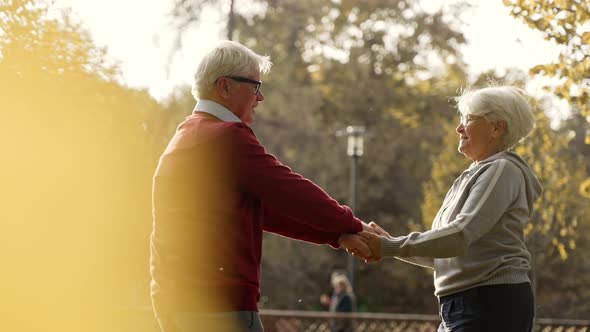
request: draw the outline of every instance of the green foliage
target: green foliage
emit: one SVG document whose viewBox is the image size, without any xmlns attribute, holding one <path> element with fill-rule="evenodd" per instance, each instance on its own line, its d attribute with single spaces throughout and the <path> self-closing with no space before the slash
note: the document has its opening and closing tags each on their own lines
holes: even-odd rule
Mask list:
<svg viewBox="0 0 590 332">
<path fill-rule="evenodd" d="M 584 157 L 572 150 L 566 134 L 552 130 L 549 125 L 549 119 L 540 111 L 537 115 L 537 128 L 527 140 L 516 148 L 516 152 L 524 156 L 532 167 L 544 188 L 543 195 L 535 204 L 535 213 L 525 232 L 528 236 L 527 244 L 535 259 L 533 274 L 540 304 L 543 311 L 538 314 L 558 312 L 573 318 L 583 318 L 590 310 L 588 292 L 574 290 L 584 289 L 589 279 L 585 276 L 588 264 L 582 263 L 588 260 L 588 225 L 587 221 L 590 216 L 590 207 L 579 191 L 579 185 L 586 176 Z M 564 273 L 579 276 L 568 282 L 562 282 Z"/>
<path fill-rule="evenodd" d="M 538 269 L 539 298 L 546 306 L 547 312 L 558 312 L 569 307 L 568 314 L 574 317 L 587 317 L 590 307 L 581 304 L 588 303 L 588 293 L 582 290 L 588 282 L 587 277 L 587 254 L 588 250 L 587 223 L 589 211 L 590 185 L 588 159 L 590 155 L 590 122 L 590 88 L 588 78 L 590 74 L 590 32 L 587 28 L 590 20 L 590 3 L 586 0 L 543 0 L 537 1 L 507 0 L 503 3 L 510 8 L 513 16 L 523 21 L 532 28 L 543 33 L 546 39 L 555 42 L 560 50 L 559 59 L 553 63 L 536 65 L 529 70 L 530 76 L 544 76 L 553 79 L 550 87 L 546 85 L 545 90 L 566 101 L 571 107 L 571 118 L 561 123 L 561 128 L 557 133 L 541 127 L 534 143 L 528 143 L 519 149 L 537 160 L 539 174 L 545 186 L 543 198 L 537 204 L 536 224 L 529 227 L 538 256 L 536 260 L 543 269 Z M 563 282 L 563 273 L 579 276 L 569 282 Z M 553 292 L 548 291 L 546 285 L 551 285 Z"/>
<path fill-rule="evenodd" d="M 579 113 L 586 118 L 586 128 L 590 127 L 590 84 L 588 80 L 590 76 L 590 32 L 587 27 L 590 22 L 590 3 L 586 0 L 561 0 L 557 1 L 551 0 L 532 1 L 524 0 L 504 0 L 505 5 L 510 7 L 512 15 L 528 24 L 531 28 L 541 31 L 547 40 L 555 42 L 560 49 L 559 61 L 548 64 L 540 64 L 533 67 L 529 71 L 532 76 L 538 75 L 553 78 L 557 83 L 551 86 L 546 86 L 545 90 L 551 92 L 568 103 L 571 107 L 574 115 Z M 580 184 L 580 189 L 588 199 L 587 187 L 590 177 Z M 590 130 L 576 134 L 585 137 L 586 144 L 590 143 Z M 590 156 L 586 148 L 585 156 Z"/>
<path fill-rule="evenodd" d="M 589 33 L 583 28 L 590 21 L 590 5 L 587 0 L 561 0 L 557 1 L 549 0 L 536 1 L 520 0 L 505 0 L 504 3 L 511 8 L 511 14 L 527 23 L 531 28 L 541 31 L 547 40 L 551 40 L 561 47 L 561 53 L 557 62 L 550 64 L 540 64 L 530 69 L 531 75 L 543 75 L 560 79 L 560 84 L 553 88 L 553 92 L 558 96 L 566 100 L 573 106 L 577 107 L 580 112 L 585 115 L 590 115 L 590 109 L 588 105 L 590 101 L 590 87 L 586 79 L 590 74 L 590 56 L 588 42 Z"/>
<path fill-rule="evenodd" d="M 543 196 L 535 203 L 535 214 L 531 223 L 527 228 L 527 233 L 538 232 L 535 236 L 536 244 L 541 250 L 543 255 L 557 255 L 565 261 L 568 257 L 568 253 L 576 248 L 575 239 L 579 236 L 577 229 L 579 223 L 587 218 L 590 211 L 579 192 L 577 186 L 585 177 L 585 169 L 583 159 L 568 152 L 568 141 L 566 135 L 560 135 L 549 128 L 549 121 L 543 113 L 537 113 L 537 128 L 529 139 L 515 149 L 516 152 L 524 156 L 531 166 L 544 187 Z"/>
</svg>

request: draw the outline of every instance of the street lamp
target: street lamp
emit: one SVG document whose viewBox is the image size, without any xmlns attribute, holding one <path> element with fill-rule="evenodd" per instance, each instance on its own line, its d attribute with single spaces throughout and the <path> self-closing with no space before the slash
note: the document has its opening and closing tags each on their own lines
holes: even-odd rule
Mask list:
<svg viewBox="0 0 590 332">
<path fill-rule="evenodd" d="M 348 144 L 347 147 L 347 154 L 351 159 L 350 186 L 350 207 L 353 212 L 357 212 L 357 169 L 358 161 L 363 154 L 363 149 L 365 130 L 365 126 L 348 126 L 345 130 L 340 130 L 335 134 L 338 136 L 346 135 Z M 347 258 L 347 268 L 350 279 L 351 285 L 355 286 L 355 258 L 350 254 Z"/>
</svg>

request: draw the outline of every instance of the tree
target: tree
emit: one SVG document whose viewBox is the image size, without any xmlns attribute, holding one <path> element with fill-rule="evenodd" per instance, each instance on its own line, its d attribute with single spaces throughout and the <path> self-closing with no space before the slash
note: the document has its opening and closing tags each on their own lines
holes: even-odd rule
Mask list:
<svg viewBox="0 0 590 332">
<path fill-rule="evenodd" d="M 177 25 L 176 45 L 177 49 L 181 47 L 181 39 L 183 34 L 192 24 L 197 23 L 201 18 L 202 13 L 205 8 L 216 7 L 222 12 L 224 9 L 225 2 L 221 2 L 212 0 L 174 0 L 172 15 Z M 227 26 L 226 38 L 229 40 L 233 40 L 235 28 L 235 21 L 237 15 L 235 11 L 235 0 L 229 0 L 229 9 L 227 15 Z"/>
<path fill-rule="evenodd" d="M 576 132 L 576 135 L 581 136 L 586 145 L 590 145 L 590 83 L 588 79 L 590 75 L 590 33 L 586 27 L 590 19 L 590 3 L 586 0 L 542 0 L 538 1 L 518 0 L 505 0 L 504 4 L 511 9 L 511 13 L 514 17 L 523 21 L 532 28 L 541 31 L 547 40 L 553 41 L 559 46 L 561 51 L 557 62 L 548 64 L 540 64 L 533 67 L 529 71 L 531 76 L 545 76 L 553 79 L 554 86 L 547 85 L 545 89 L 552 92 L 571 106 L 571 110 L 574 117 L 579 113 L 582 117 L 586 117 L 585 130 Z M 586 198 L 590 199 L 590 176 L 580 182 L 580 191 Z M 580 149 L 586 158 L 590 158 L 590 147 L 585 147 Z M 590 172 L 590 168 L 586 168 L 586 172 Z"/>
</svg>

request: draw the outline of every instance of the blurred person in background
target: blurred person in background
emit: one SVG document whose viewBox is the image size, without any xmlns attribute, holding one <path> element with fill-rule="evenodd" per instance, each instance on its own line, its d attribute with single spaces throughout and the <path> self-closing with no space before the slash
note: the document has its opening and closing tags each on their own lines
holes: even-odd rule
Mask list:
<svg viewBox="0 0 590 332">
<path fill-rule="evenodd" d="M 325 293 L 321 294 L 320 299 L 320 303 L 328 309 L 329 309 L 331 301 L 331 298 L 334 292 L 334 288 L 333 286 L 335 278 L 339 275 L 345 275 L 346 277 L 346 271 L 342 269 L 335 269 L 337 270 L 333 270 L 330 276 L 330 291 Z"/>
<path fill-rule="evenodd" d="M 351 209 L 338 203 L 313 182 L 293 172 L 265 150 L 249 126 L 254 120 L 257 105 L 266 98 L 261 89 L 261 75 L 270 71 L 271 63 L 268 57 L 259 55 L 237 42 L 222 41 L 203 58 L 196 71 L 193 93 L 198 101 L 192 113 L 178 128 L 160 159 L 153 180 L 153 228 L 151 236 L 151 296 L 156 318 L 164 332 L 228 331 L 263 331 L 257 305 L 260 298 L 260 275 L 262 232 L 267 231 L 298 240 L 357 250 L 362 256 L 370 253 L 366 245 L 356 233 L 374 230 L 353 215 Z"/>
<path fill-rule="evenodd" d="M 439 311 L 442 321 L 437 331 L 469 332 L 474 331 L 530 332 L 533 328 L 534 310 L 534 298 L 528 274 L 531 267 L 531 256 L 525 245 L 524 229 L 533 214 L 533 205 L 543 190 L 534 173 L 521 156 L 509 150 L 526 137 L 535 127 L 535 118 L 527 101 L 525 93 L 516 87 L 500 86 L 465 92 L 457 98 L 460 121 L 456 129 L 459 136 L 458 151 L 473 162 L 454 182 L 432 224 L 432 230 L 424 232 L 413 232 L 407 235 L 393 237 L 375 224 L 370 224 L 381 234 L 362 233 L 373 253 L 374 261 L 384 257 L 395 257 L 408 262 L 434 269 L 435 294 L 439 301 Z"/>
<path fill-rule="evenodd" d="M 328 306 L 330 312 L 335 313 L 351 313 L 356 311 L 356 300 L 352 286 L 346 274 L 337 272 L 332 274 L 331 283 L 333 290 L 331 298 L 324 294 L 320 300 L 323 304 Z M 332 318 L 330 321 L 330 332 L 352 332 L 353 328 L 352 319 L 348 318 L 338 319 L 340 318 Z"/>
</svg>

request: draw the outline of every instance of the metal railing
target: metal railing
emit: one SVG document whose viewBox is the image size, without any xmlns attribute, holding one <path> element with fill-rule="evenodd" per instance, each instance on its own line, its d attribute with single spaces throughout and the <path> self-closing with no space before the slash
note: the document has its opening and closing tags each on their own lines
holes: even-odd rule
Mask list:
<svg viewBox="0 0 590 332">
<path fill-rule="evenodd" d="M 260 312 L 266 332 L 330 332 L 330 320 L 349 320 L 354 332 L 436 332 L 441 319 L 436 315 L 402 314 L 368 313 L 338 313 L 307 311 L 275 310 L 261 310 Z M 590 332 L 590 320 L 572 320 L 540 318 L 536 320 L 534 332 Z"/>
<path fill-rule="evenodd" d="M 441 319 L 436 315 L 408 314 L 378 313 L 336 313 L 317 311 L 273 310 L 268 309 L 259 311 L 265 328 L 265 332 L 330 332 L 330 320 L 348 321 L 352 326 L 354 332 L 436 332 Z M 132 306 L 119 308 L 120 321 L 127 322 L 129 327 L 134 326 L 124 331 L 160 332 L 154 317 L 151 306 Z M 536 318 L 534 332 L 590 332 L 590 320 L 577 320 Z"/>
</svg>

